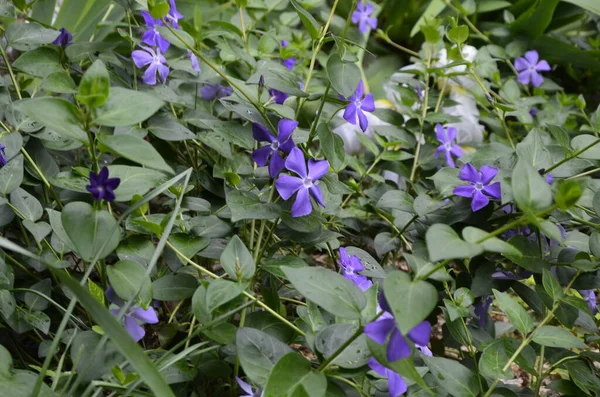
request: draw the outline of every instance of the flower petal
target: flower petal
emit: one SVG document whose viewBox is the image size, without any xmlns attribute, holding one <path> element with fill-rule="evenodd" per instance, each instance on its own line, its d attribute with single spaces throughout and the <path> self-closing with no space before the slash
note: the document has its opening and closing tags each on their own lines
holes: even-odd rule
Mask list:
<svg viewBox="0 0 600 397">
<path fill-rule="evenodd" d="M 301 188 L 303 188 L 303 182 L 301 178 L 295 177 L 286 174 L 282 174 L 275 182 L 275 186 L 279 194 L 284 200 L 288 200 L 293 194 Z"/>
<path fill-rule="evenodd" d="M 116 293 L 112 287 L 110 287 L 105 291 L 105 295 L 109 302 L 110 302 L 120 307 L 124 305 L 124 301 L 120 298 L 118 297 Z"/>
<path fill-rule="evenodd" d="M 150 64 L 150 65 L 147 69 L 144 74 L 143 80 L 145 84 L 151 85 L 155 85 L 156 83 L 156 77 L 157 65 L 155 64 Z"/>
<path fill-rule="evenodd" d="M 169 74 L 170 69 L 169 68 L 168 66 L 161 64 L 157 66 L 159 67 L 158 68 L 159 74 L 162 82 L 165 82 Z"/>
<path fill-rule="evenodd" d="M 145 332 L 144 328 L 137 323 L 134 317 L 130 316 L 124 316 L 124 323 L 125 327 L 128 332 L 137 343 L 140 340 L 145 336 Z"/>
<path fill-rule="evenodd" d="M 388 373 L 389 374 L 388 381 L 388 388 L 390 397 L 399 397 L 407 391 L 407 384 L 400 375 L 390 370 Z"/>
<path fill-rule="evenodd" d="M 463 156 L 464 154 L 462 148 L 458 145 L 453 145 L 450 150 L 451 153 L 455 156 L 459 158 Z"/>
<path fill-rule="evenodd" d="M 541 86 L 544 80 L 544 78 L 536 71 L 532 71 L 531 74 L 531 82 L 533 86 L 537 88 L 537 87 Z"/>
<path fill-rule="evenodd" d="M 293 131 L 296 129 L 299 124 L 296 120 L 281 119 L 278 124 L 278 135 L 277 139 L 280 144 L 282 144 L 288 141 L 292 135 Z"/>
<path fill-rule="evenodd" d="M 441 124 L 437 124 L 435 127 L 436 137 L 438 141 L 442 143 L 446 143 L 447 141 L 447 135 L 444 128 Z"/>
<path fill-rule="evenodd" d="M 381 319 L 381 318 L 377 320 L 368 324 L 364 328 L 364 333 L 370 338 L 376 342 L 380 344 L 385 344 L 387 338 L 390 333 L 396 328 L 395 324 L 395 320 L 393 318 L 389 319 Z"/>
<path fill-rule="evenodd" d="M 451 142 L 455 140 L 456 138 L 457 132 L 456 128 L 452 127 L 448 127 L 446 130 L 446 134 L 448 141 L 446 142 Z"/>
<path fill-rule="evenodd" d="M 260 142 L 269 142 L 271 143 L 275 141 L 275 137 L 263 126 L 262 125 L 257 123 L 253 123 L 252 127 L 252 131 L 253 137 L 256 140 Z"/>
<path fill-rule="evenodd" d="M 281 173 L 285 167 L 285 162 L 277 150 L 272 152 L 273 153 L 269 164 L 269 175 L 273 178 L 274 178 Z"/>
<path fill-rule="evenodd" d="M 291 151 L 286 160 L 285 165 L 288 170 L 292 171 L 298 175 L 303 179 L 307 178 L 307 171 L 305 159 L 303 152 L 299 148 L 295 147 Z"/>
<path fill-rule="evenodd" d="M 356 98 L 360 100 L 363 97 L 364 93 L 364 85 L 363 80 L 360 80 L 360 81 L 355 92 L 355 94 Z"/>
<path fill-rule="evenodd" d="M 370 112 L 374 112 L 376 108 L 375 109 L 375 104 L 373 94 L 369 92 L 362 101 L 361 105 L 361 109 L 364 111 Z"/>
<path fill-rule="evenodd" d="M 459 174 L 459 178 L 464 181 L 468 181 L 474 183 L 480 182 L 480 178 L 479 173 L 475 167 L 470 163 L 467 163 L 461 170 Z"/>
<path fill-rule="evenodd" d="M 326 206 L 323 200 L 322 192 L 321 191 L 319 187 L 315 185 L 314 185 L 309 188 L 309 191 L 311 195 L 315 200 L 318 204 L 325 208 Z"/>
<path fill-rule="evenodd" d="M 308 177 L 315 181 L 320 179 L 328 173 L 329 165 L 328 161 L 326 160 L 315 161 L 314 159 L 309 159 L 308 164 Z"/>
<path fill-rule="evenodd" d="M 343 117 L 347 122 L 351 124 L 356 125 L 356 118 L 357 108 L 355 104 L 353 103 L 349 103 L 346 107 L 344 112 Z"/>
<path fill-rule="evenodd" d="M 142 11 L 141 14 L 144 20 L 147 27 L 152 28 L 153 28 L 155 24 L 155 20 L 154 19 L 150 14 L 150 13 L 146 11 Z"/>
<path fill-rule="evenodd" d="M 476 190 L 473 185 L 465 185 L 463 186 L 458 186 L 453 190 L 453 194 L 458 196 L 465 197 L 469 198 L 473 196 L 473 195 Z"/>
<path fill-rule="evenodd" d="M 305 188 L 299 189 L 297 194 L 296 199 L 292 207 L 292 217 L 300 217 L 308 215 L 312 212 L 312 206 L 309 195 L 309 191 Z"/>
<path fill-rule="evenodd" d="M 536 69 L 538 72 L 541 71 L 551 71 L 551 67 L 550 66 L 546 60 L 540 60 L 538 64 L 536 65 Z"/>
<path fill-rule="evenodd" d="M 531 71 L 528 69 L 522 71 L 518 74 L 517 81 L 520 83 L 526 85 L 531 81 Z"/>
<path fill-rule="evenodd" d="M 535 65 L 537 64 L 539 59 L 539 55 L 537 51 L 536 50 L 532 50 L 527 52 L 526 52 L 524 56 L 529 63 L 531 65 Z"/>
<path fill-rule="evenodd" d="M 249 395 L 253 395 L 253 390 L 251 386 L 238 377 L 235 378 L 238 384 L 244 392 L 245 392 Z"/>
<path fill-rule="evenodd" d="M 155 324 L 159 322 L 159 320 L 154 308 L 150 307 L 147 307 L 149 308 L 145 310 L 142 308 L 138 308 L 134 309 L 131 315 L 137 319 L 145 323 L 151 324 Z"/>
<path fill-rule="evenodd" d="M 273 151 L 271 147 L 272 146 L 265 146 L 255 150 L 252 154 L 252 158 L 259 167 L 265 166 L 267 163 L 269 156 Z"/>
<path fill-rule="evenodd" d="M 501 199 L 501 186 L 500 182 L 495 182 L 494 184 L 487 186 L 483 187 L 483 192 L 489 196 L 496 199 Z"/>
<path fill-rule="evenodd" d="M 387 349 L 387 358 L 389 362 L 393 362 L 411 356 L 411 348 L 404 337 L 396 327 L 392 332 L 389 343 Z"/>
<path fill-rule="evenodd" d="M 479 191 L 476 190 L 473 196 L 473 199 L 471 203 L 472 210 L 475 212 L 485 207 L 489 203 L 489 199 L 483 194 Z"/>
<path fill-rule="evenodd" d="M 368 366 L 374 371 L 378 374 L 384 377 L 388 376 L 387 375 L 388 369 L 381 364 L 373 357 L 371 357 L 368 362 Z"/>
<path fill-rule="evenodd" d="M 368 120 L 366 116 L 362 110 L 361 109 L 357 109 L 357 113 L 360 127 L 363 132 L 367 132 L 366 131 L 368 127 Z"/>
<path fill-rule="evenodd" d="M 428 321 L 423 321 L 408 332 L 407 336 L 416 344 L 423 346 L 427 346 L 429 342 L 432 326 Z"/>
<path fill-rule="evenodd" d="M 455 164 L 452 158 L 451 153 L 450 151 L 445 151 L 446 162 L 448 166 L 454 168 L 455 166 Z"/>
<path fill-rule="evenodd" d="M 132 57 L 135 64 L 138 68 L 140 68 L 146 65 L 151 63 L 153 59 L 151 55 L 145 51 L 140 50 L 136 50 L 132 52 Z"/>
<path fill-rule="evenodd" d="M 526 69 L 530 66 L 528 62 L 525 58 L 521 57 L 519 57 L 515 59 L 515 61 L 514 65 L 516 70 L 520 72 Z"/>
<path fill-rule="evenodd" d="M 481 183 L 485 185 L 488 185 L 493 179 L 496 175 L 498 171 L 498 169 L 490 166 L 485 165 L 480 168 L 481 174 Z"/>
<path fill-rule="evenodd" d="M 166 52 L 170 46 L 170 42 L 164 38 L 164 37 L 159 34 L 158 33 L 155 37 L 158 47 L 162 53 Z"/>
</svg>

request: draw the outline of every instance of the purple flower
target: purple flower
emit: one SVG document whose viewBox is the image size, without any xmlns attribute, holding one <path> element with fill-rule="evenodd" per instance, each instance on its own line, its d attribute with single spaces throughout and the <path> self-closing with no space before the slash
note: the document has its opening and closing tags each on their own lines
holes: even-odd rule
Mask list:
<svg viewBox="0 0 600 397">
<path fill-rule="evenodd" d="M 548 184 L 552 184 L 553 183 L 553 179 L 552 175 L 548 173 L 547 175 L 546 173 L 546 180 Z"/>
<path fill-rule="evenodd" d="M 195 70 L 199 73 L 201 72 L 200 66 L 199 65 L 198 60 L 195 54 L 190 50 L 187 51 L 187 56 L 190 58 L 192 67 Z"/>
<path fill-rule="evenodd" d="M 282 174 L 275 182 L 276 189 L 284 200 L 288 200 L 293 194 L 297 192 L 296 199 L 292 207 L 292 217 L 300 217 L 308 215 L 312 212 L 312 205 L 310 199 L 311 195 L 317 203 L 325 207 L 323 200 L 322 193 L 319 187 L 315 182 L 328 173 L 329 164 L 327 160 L 316 161 L 313 159 L 309 159 L 308 164 L 308 173 L 304 154 L 299 148 L 293 147 L 285 162 L 285 167 L 299 176 L 298 177 Z"/>
<path fill-rule="evenodd" d="M 526 85 L 530 83 L 535 87 L 539 87 L 543 82 L 543 78 L 539 72 L 550 71 L 551 68 L 546 60 L 539 60 L 539 55 L 537 51 L 533 50 L 525 53 L 525 56 L 516 58 L 515 63 L 515 69 L 519 72 L 517 80 L 521 83 Z"/>
<path fill-rule="evenodd" d="M 166 60 L 162 54 L 160 48 L 156 48 L 156 52 L 151 48 L 144 46 L 139 46 L 145 50 L 137 50 L 133 51 L 132 56 L 135 64 L 138 68 L 142 68 L 144 66 L 149 65 L 144 74 L 143 80 L 145 84 L 152 85 L 156 85 L 156 74 L 159 73 L 161 82 L 165 82 L 169 74 L 169 68 L 166 64 Z"/>
<path fill-rule="evenodd" d="M 238 384 L 241 388 L 246 394 L 239 396 L 242 397 L 261 397 L 264 395 L 264 391 L 259 390 L 258 388 L 255 392 L 253 389 L 250 385 L 238 377 L 236 377 L 236 380 Z"/>
<path fill-rule="evenodd" d="M 0 168 L 5 166 L 7 164 L 7 160 L 5 152 L 6 147 L 2 144 L 0 144 Z"/>
<path fill-rule="evenodd" d="M 231 95 L 233 91 L 232 88 L 224 86 L 220 84 L 211 84 L 204 86 L 201 90 L 202 97 L 206 100 L 220 99 Z"/>
<path fill-rule="evenodd" d="M 489 202 L 489 197 L 497 199 L 501 199 L 501 188 L 499 182 L 490 184 L 497 173 L 499 169 L 485 165 L 481 167 L 481 171 L 478 171 L 472 164 L 468 163 L 461 170 L 459 174 L 460 179 L 471 183 L 470 185 L 458 186 L 452 191 L 455 195 L 472 198 L 471 206 L 473 211 L 477 211 L 485 207 Z"/>
<path fill-rule="evenodd" d="M 53 44 L 65 47 L 72 41 L 72 34 L 68 32 L 69 31 L 65 28 L 60 28 L 60 32 L 59 36 L 51 43 Z"/>
<path fill-rule="evenodd" d="M 148 307 L 148 309 L 144 309 L 139 307 L 135 308 L 131 307 L 125 314 L 122 319 L 126 330 L 136 342 L 142 339 L 145 335 L 145 330 L 136 320 L 143 322 L 141 323 L 155 324 L 159 322 L 156 312 L 152 307 Z M 109 287 L 105 292 L 106 298 L 112 303 L 120 307 L 125 305 L 124 301 L 118 297 L 112 287 Z M 113 315 L 117 316 L 120 310 L 118 309 L 111 309 L 110 311 Z"/>
<path fill-rule="evenodd" d="M 506 280 L 517 281 L 527 279 L 534 273 L 521 267 L 517 265 L 517 268 L 513 271 L 506 270 L 501 268 L 496 272 L 492 274 L 492 278 L 498 280 Z"/>
<path fill-rule="evenodd" d="M 258 166 L 265 166 L 270 156 L 269 169 L 269 175 L 274 179 L 285 167 L 285 162 L 280 153 L 288 154 L 295 146 L 292 136 L 293 132 L 298 125 L 297 121 L 283 119 L 278 122 L 278 134 L 276 138 L 264 127 L 257 123 L 253 123 L 252 130 L 254 139 L 260 142 L 267 142 L 270 144 L 253 151 L 252 158 Z"/>
<path fill-rule="evenodd" d="M 529 110 L 529 114 L 533 117 L 538 113 L 538 109 L 534 107 Z"/>
<path fill-rule="evenodd" d="M 437 124 L 435 128 L 437 137 L 437 139 L 441 144 L 435 153 L 437 159 L 441 153 L 445 152 L 445 157 L 447 165 L 451 167 L 455 167 L 455 164 L 453 160 L 452 155 L 453 155 L 459 158 L 463 156 L 463 152 L 461 147 L 452 143 L 455 140 L 457 133 L 456 129 L 453 127 L 444 128 L 441 124 Z"/>
<path fill-rule="evenodd" d="M 98 174 L 92 171 L 90 172 L 89 177 L 90 184 L 85 187 L 91 194 L 94 200 L 104 200 L 111 202 L 115 200 L 114 190 L 117 189 L 120 184 L 120 178 L 108 178 L 109 174 L 109 171 L 107 167 L 103 167 Z"/>
<path fill-rule="evenodd" d="M 175 29 L 179 29 L 180 27 L 178 23 L 179 20 L 183 18 L 183 15 L 177 11 L 175 0 L 170 0 L 170 9 L 168 13 L 165 17 L 166 21 Z"/>
<path fill-rule="evenodd" d="M 274 99 L 276 104 L 283 104 L 285 101 L 289 96 L 288 94 L 282 92 L 275 89 L 270 89 L 269 92 Z"/>
<path fill-rule="evenodd" d="M 387 349 L 387 359 L 390 363 L 411 356 L 411 348 L 406 339 L 401 333 L 397 326 L 388 304 L 383 294 L 379 294 L 379 301 L 381 308 L 386 312 L 375 321 L 365 326 L 364 331 L 367 336 L 379 344 L 384 344 L 389 337 L 389 341 Z M 429 342 L 432 327 L 428 321 L 423 321 L 408 332 L 406 336 L 419 348 L 425 348 L 424 354 L 431 355 L 431 352 L 426 348 Z"/>
<path fill-rule="evenodd" d="M 586 302 L 592 313 L 595 314 L 599 311 L 598 310 L 596 302 L 596 296 L 594 291 L 592 290 L 580 290 L 578 291 Z"/>
<path fill-rule="evenodd" d="M 480 301 L 476 304 L 474 308 L 474 312 L 478 319 L 478 325 L 481 329 L 486 325 L 487 319 L 487 315 L 490 307 L 493 301 L 493 298 L 488 296 L 489 297 L 482 297 Z"/>
<path fill-rule="evenodd" d="M 375 105 L 373 95 L 370 93 L 364 96 L 364 85 L 362 79 L 358 85 L 355 94 L 346 99 L 340 95 L 340 98 L 351 102 L 346 107 L 343 116 L 344 119 L 351 124 L 356 125 L 357 123 L 357 117 L 361 129 L 364 133 L 368 127 L 368 120 L 363 111 L 372 112 L 375 110 Z"/>
<path fill-rule="evenodd" d="M 359 257 L 355 256 L 349 256 L 347 253 L 345 248 L 341 247 L 339 250 L 340 258 L 339 264 L 342 269 L 342 275 L 346 278 L 350 280 L 354 283 L 364 292 L 374 284 L 365 276 L 357 273 L 365 269 L 361 262 Z"/>
<path fill-rule="evenodd" d="M 364 34 L 368 32 L 370 26 L 374 31 L 377 27 L 377 18 L 371 16 L 374 11 L 373 5 L 362 1 L 357 4 L 357 7 L 352 16 L 352 23 L 358 24 L 360 32 Z"/>
<path fill-rule="evenodd" d="M 295 57 L 289 57 L 291 58 L 282 59 L 283 64 L 290 70 L 292 70 L 295 65 L 296 61 Z M 287 48 L 288 46 L 288 42 L 285 40 L 283 40 L 282 39 L 281 44 L 283 48 Z"/>
<path fill-rule="evenodd" d="M 142 37 L 142 42 L 150 46 L 158 46 L 163 53 L 166 52 L 170 45 L 170 42 L 165 39 L 160 33 L 157 29 L 157 26 L 164 26 L 163 22 L 159 19 L 155 19 L 151 16 L 149 12 L 145 11 L 141 13 L 148 29 L 149 30 L 145 31 Z"/>
<path fill-rule="evenodd" d="M 379 375 L 388 379 L 388 389 L 390 397 L 399 397 L 407 391 L 407 384 L 399 374 L 385 367 L 372 357 L 368 362 L 369 367 L 373 370 Z"/>
</svg>

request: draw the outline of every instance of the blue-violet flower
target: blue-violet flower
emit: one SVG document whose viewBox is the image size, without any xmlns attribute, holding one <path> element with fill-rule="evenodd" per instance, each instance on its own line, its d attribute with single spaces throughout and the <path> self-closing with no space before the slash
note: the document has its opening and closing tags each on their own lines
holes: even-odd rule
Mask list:
<svg viewBox="0 0 600 397">
<path fill-rule="evenodd" d="M 0 144 L 0 168 L 5 166 L 7 164 L 7 160 L 5 152 L 6 147 L 2 144 Z"/>
<path fill-rule="evenodd" d="M 156 48 L 156 52 L 151 48 L 144 46 L 139 46 L 144 50 L 136 50 L 131 54 L 135 64 L 139 69 L 147 65 L 148 65 L 143 78 L 144 83 L 150 85 L 155 85 L 157 81 L 156 77 L 157 71 L 159 75 L 161 82 L 165 82 L 169 74 L 169 68 L 166 64 L 166 59 L 161 53 L 160 48 Z"/>
<path fill-rule="evenodd" d="M 471 184 L 457 187 L 452 191 L 455 195 L 472 198 L 471 206 L 473 211 L 477 211 L 485 207 L 489 202 L 489 197 L 496 199 L 501 199 L 501 187 L 499 182 L 490 184 L 497 173 L 499 169 L 485 165 L 481 167 L 481 171 L 478 171 L 472 164 L 468 163 L 461 170 L 459 174 L 459 178 L 464 181 L 470 182 Z"/>
<path fill-rule="evenodd" d="M 53 44 L 65 47 L 72 41 L 72 34 L 68 32 L 69 31 L 65 28 L 60 28 L 60 32 L 59 36 L 51 43 Z"/>
<path fill-rule="evenodd" d="M 373 357 L 368 360 L 368 366 L 374 371 L 381 376 L 388 379 L 388 390 L 390 397 L 398 397 L 405 393 L 408 387 L 406 383 L 402 377 L 397 373 L 392 370 L 387 368 L 381 364 Z"/>
<path fill-rule="evenodd" d="M 189 57 L 191 61 L 191 65 L 193 69 L 200 73 L 201 71 L 197 57 L 191 50 L 188 50 L 187 52 L 187 56 Z"/>
<path fill-rule="evenodd" d="M 164 26 L 163 22 L 159 19 L 155 19 L 151 16 L 149 12 L 145 11 L 141 13 L 146 25 L 147 29 L 142 36 L 142 42 L 150 46 L 156 46 L 164 53 L 167 51 L 171 43 L 165 39 L 160 33 L 157 29 L 158 26 Z"/>
<path fill-rule="evenodd" d="M 298 125 L 297 121 L 283 119 L 278 122 L 278 133 L 277 137 L 273 136 L 265 127 L 257 123 L 253 123 L 252 130 L 254 139 L 260 142 L 267 142 L 270 144 L 253 151 L 252 158 L 258 166 L 265 166 L 270 157 L 269 168 L 269 175 L 274 179 L 285 167 L 285 162 L 280 153 L 281 152 L 287 155 L 295 146 L 292 136 L 293 132 Z"/>
<path fill-rule="evenodd" d="M 357 273 L 365 269 L 361 262 L 360 258 L 354 255 L 349 256 L 345 248 L 341 247 L 339 250 L 340 259 L 339 264 L 342 269 L 342 275 L 346 278 L 350 280 L 354 283 L 363 291 L 365 291 L 373 285 L 372 281 L 371 281 L 365 276 Z"/>
<path fill-rule="evenodd" d="M 175 29 L 179 29 L 180 27 L 178 23 L 179 20 L 183 18 L 183 14 L 179 13 L 176 7 L 175 0 L 170 0 L 170 8 L 168 13 L 165 17 L 166 21 Z"/>
<path fill-rule="evenodd" d="M 201 95 L 205 100 L 209 100 L 220 99 L 231 95 L 233 92 L 232 88 L 224 86 L 220 84 L 210 84 L 205 86 L 201 90 Z"/>
<path fill-rule="evenodd" d="M 474 313 L 478 319 L 478 327 L 482 328 L 486 325 L 489 308 L 493 302 L 493 298 L 489 296 L 485 297 L 482 297 L 480 301 L 475 305 L 474 309 Z"/>
<path fill-rule="evenodd" d="M 364 85 L 362 79 L 359 83 L 355 93 L 347 99 L 340 95 L 340 98 L 351 102 L 346 107 L 343 116 L 344 119 L 351 124 L 356 125 L 358 117 L 358 122 L 362 131 L 365 132 L 368 127 L 368 120 L 363 111 L 371 112 L 375 111 L 375 105 L 373 95 L 370 93 L 364 96 Z"/>
<path fill-rule="evenodd" d="M 295 65 L 296 61 L 295 57 L 289 57 L 291 58 L 282 59 L 282 61 L 284 65 L 287 69 L 292 70 Z M 282 40 L 281 43 L 281 44 L 283 48 L 287 48 L 288 47 L 288 43 L 286 40 Z"/>
<path fill-rule="evenodd" d="M 547 61 L 543 60 L 539 60 L 539 55 L 537 51 L 533 50 L 525 53 L 524 57 L 518 57 L 515 61 L 515 68 L 519 73 L 517 79 L 519 82 L 526 85 L 530 83 L 535 87 L 539 87 L 543 82 L 543 76 L 539 73 L 552 70 Z"/>
<path fill-rule="evenodd" d="M 453 160 L 452 155 L 457 156 L 455 157 L 459 158 L 463 156 L 463 151 L 461 147 L 453 143 L 456 137 L 457 133 L 456 128 L 452 127 L 444 128 L 441 124 L 437 124 L 435 128 L 437 139 L 441 144 L 438 148 L 435 155 L 437 159 L 441 153 L 445 153 L 445 157 L 447 165 L 451 167 L 455 167 L 455 164 Z"/>
<path fill-rule="evenodd" d="M 352 23 L 358 24 L 360 32 L 364 34 L 368 32 L 370 26 L 374 31 L 377 27 L 377 18 L 370 16 L 374 13 L 374 8 L 372 4 L 367 3 L 361 0 L 357 5 L 356 9 L 352 15 Z"/>
<path fill-rule="evenodd" d="M 596 300 L 596 295 L 594 291 L 595 290 L 580 290 L 578 291 L 585 301 L 593 314 L 596 314 L 598 311 Z"/>
<path fill-rule="evenodd" d="M 159 322 L 158 317 L 153 307 L 148 307 L 148 309 L 144 309 L 139 307 L 133 307 L 123 316 L 122 320 L 127 331 L 136 342 L 142 339 L 145 335 L 145 329 L 136 321 L 138 320 L 143 323 L 154 324 Z M 126 303 L 118 297 L 112 287 L 110 287 L 105 291 L 105 295 L 108 300 L 119 307 L 123 307 Z M 118 309 L 111 309 L 110 311 L 113 315 L 117 316 L 120 310 Z"/>
<path fill-rule="evenodd" d="M 94 200 L 104 200 L 111 202 L 115 200 L 114 190 L 117 189 L 120 184 L 120 178 L 109 178 L 109 171 L 107 167 L 103 167 L 98 174 L 92 171 L 90 172 L 89 177 L 90 184 L 85 187 L 91 194 Z"/>
</svg>

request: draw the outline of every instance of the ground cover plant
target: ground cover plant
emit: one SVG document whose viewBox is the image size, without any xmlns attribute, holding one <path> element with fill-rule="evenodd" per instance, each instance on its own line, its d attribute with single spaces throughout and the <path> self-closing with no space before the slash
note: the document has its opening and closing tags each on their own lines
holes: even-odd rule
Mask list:
<svg viewBox="0 0 600 397">
<path fill-rule="evenodd" d="M 292 397 L 439 396 L 598 396 L 600 392 L 596 291 L 600 288 L 600 4 L 593 0 L 328 0 L 0 0 L 0 387 L 6 396 L 237 396 Z"/>
</svg>

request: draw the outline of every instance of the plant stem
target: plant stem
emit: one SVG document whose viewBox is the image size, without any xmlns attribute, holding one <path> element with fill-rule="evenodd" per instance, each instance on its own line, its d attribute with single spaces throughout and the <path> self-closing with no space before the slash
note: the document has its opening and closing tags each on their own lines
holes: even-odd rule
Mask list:
<svg viewBox="0 0 600 397">
<path fill-rule="evenodd" d="M 377 33 L 377 37 L 380 38 L 397 49 L 415 57 L 420 57 L 419 53 L 402 46 L 392 41 L 390 37 L 385 33 L 378 29 Z"/>
<path fill-rule="evenodd" d="M 414 182 L 420 154 L 421 146 L 422 139 L 424 138 L 424 131 L 425 119 L 427 115 L 428 108 L 429 90 L 429 81 L 430 77 L 429 70 L 431 66 L 432 49 L 429 43 L 425 43 L 426 61 L 426 69 L 424 77 L 425 86 L 424 91 L 424 99 L 422 105 L 422 114 L 420 120 L 420 132 L 418 137 L 417 135 L 417 145 L 411 171 L 410 178 L 411 183 Z"/>
<path fill-rule="evenodd" d="M 600 139 L 598 139 L 581 149 L 575 151 L 564 159 L 558 162 L 544 171 L 543 174 L 546 174 L 557 168 L 563 164 L 578 156 L 593 147 L 599 143 L 600 143 Z"/>
<path fill-rule="evenodd" d="M 20 88 L 13 72 L 11 64 L 10 64 L 4 48 L 0 44 L 0 54 L 9 72 L 10 77 L 13 84 L 15 88 L 16 93 L 19 99 L 22 99 L 22 96 L 20 92 Z"/>
</svg>

